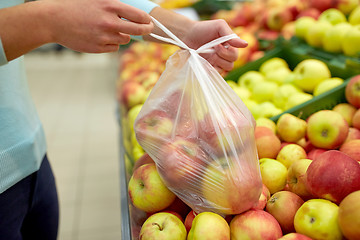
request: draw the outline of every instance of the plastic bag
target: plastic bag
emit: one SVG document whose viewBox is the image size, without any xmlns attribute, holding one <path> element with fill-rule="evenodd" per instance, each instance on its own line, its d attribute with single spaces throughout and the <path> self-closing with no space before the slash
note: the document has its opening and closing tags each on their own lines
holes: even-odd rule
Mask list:
<svg viewBox="0 0 360 240">
<path fill-rule="evenodd" d="M 137 140 L 143 148 L 152 158 L 156 163 L 158 172 L 169 189 L 173 192 L 196 212 L 211 211 L 224 215 L 229 214 L 237 214 L 247 210 L 257 203 L 262 189 L 262 184 L 254 136 L 255 122 L 250 112 L 241 100 L 209 62 L 198 54 L 209 51 L 212 47 L 237 36 L 234 34 L 217 39 L 203 46 L 196 50 L 190 49 L 159 23 L 154 20 L 172 39 L 153 36 L 175 44 L 186 50 L 179 50 L 168 59 L 165 70 L 154 87 L 136 119 L 134 126 Z"/>
</svg>

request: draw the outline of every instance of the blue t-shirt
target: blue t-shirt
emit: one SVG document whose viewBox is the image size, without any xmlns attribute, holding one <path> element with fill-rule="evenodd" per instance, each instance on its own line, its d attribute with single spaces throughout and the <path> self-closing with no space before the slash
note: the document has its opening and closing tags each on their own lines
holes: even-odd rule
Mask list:
<svg viewBox="0 0 360 240">
<path fill-rule="evenodd" d="M 25 177 L 38 170 L 42 160 L 46 152 L 46 143 L 44 131 L 35 108 L 33 101 L 30 95 L 25 71 L 24 58 L 20 57 L 9 62 L 7 61 L 1 41 L 1 29 L 0 32 L 0 194 Z M 144 0 L 123 0 L 123 2 L 139 8 L 149 13 L 157 4 Z M 24 0 L 0 0 L 0 8 L 4 8 L 13 6 L 24 3 Z"/>
</svg>

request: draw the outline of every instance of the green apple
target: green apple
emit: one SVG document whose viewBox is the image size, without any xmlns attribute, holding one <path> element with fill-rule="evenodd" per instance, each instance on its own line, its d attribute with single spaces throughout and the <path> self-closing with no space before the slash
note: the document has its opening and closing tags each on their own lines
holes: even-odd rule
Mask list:
<svg viewBox="0 0 360 240">
<path fill-rule="evenodd" d="M 279 86 L 279 87 L 274 93 L 272 101 L 275 105 L 277 107 L 284 110 L 289 97 L 296 93 L 298 93 L 302 92 L 301 90 L 292 84 L 288 83 L 284 84 Z"/>
<path fill-rule="evenodd" d="M 292 95 L 288 97 L 288 100 L 285 105 L 285 110 L 287 110 L 299 105 L 308 101 L 312 99 L 313 97 L 314 96 L 308 93 L 300 92 L 299 93 L 295 93 Z"/>
<path fill-rule="evenodd" d="M 283 232 L 287 233 L 291 232 L 295 232 L 294 223 L 294 217 L 297 211 L 304 202 L 304 201 L 301 197 L 294 193 L 289 191 L 280 191 L 273 194 L 268 201 L 266 205 L 266 211 L 270 213 L 279 223 L 283 231 Z"/>
<path fill-rule="evenodd" d="M 325 79 L 329 79 L 331 77 L 331 73 L 328 67 L 325 63 L 320 60 L 314 59 L 308 59 L 301 61 L 295 68 L 293 72 L 294 72 L 295 76 L 294 81 L 293 83 L 301 89 L 307 92 L 308 92 L 312 93 L 316 85 L 325 80 Z"/>
<path fill-rule="evenodd" d="M 356 25 L 360 24 L 360 7 L 359 5 L 354 9 L 352 10 L 348 18 L 348 22 L 353 25 Z"/>
<path fill-rule="evenodd" d="M 331 149 L 335 149 L 339 147 L 345 140 L 348 134 L 349 126 L 345 119 L 337 112 L 330 110 L 321 110 L 314 113 L 308 118 L 307 123 L 307 136 L 312 145 L 318 148 Z"/>
<path fill-rule="evenodd" d="M 303 39 L 305 39 L 306 34 L 309 29 L 316 21 L 313 17 L 305 16 L 303 16 L 296 20 L 295 25 L 295 35 L 300 38 Z"/>
<path fill-rule="evenodd" d="M 264 81 L 265 79 L 264 75 L 261 73 L 257 71 L 248 71 L 239 77 L 238 82 L 239 86 L 247 88 L 252 91 L 253 88 L 259 83 Z"/>
<path fill-rule="evenodd" d="M 260 72 L 266 76 L 266 74 L 277 69 L 282 68 L 284 67 L 289 68 L 287 63 L 284 59 L 277 57 L 276 57 L 269 59 L 262 63 L 259 69 Z"/>
<path fill-rule="evenodd" d="M 288 169 L 287 184 L 290 191 L 296 194 L 302 198 L 306 200 L 311 198 L 312 194 L 307 190 L 306 183 L 306 172 L 308 168 L 312 161 L 313 160 L 307 159 L 300 159 L 292 163 Z"/>
<path fill-rule="evenodd" d="M 251 112 L 253 112 L 253 110 L 258 104 L 257 102 L 251 99 L 244 99 L 242 100 L 245 105 L 250 111 Z"/>
<path fill-rule="evenodd" d="M 316 86 L 315 87 L 313 93 L 314 96 L 317 96 L 334 88 L 342 84 L 345 81 L 341 78 L 337 77 L 332 77 L 334 78 L 330 78 L 323 81 Z"/>
<path fill-rule="evenodd" d="M 297 144 L 291 143 L 293 144 L 288 144 L 282 147 L 277 156 L 276 159 L 277 160 L 283 164 L 286 168 L 289 168 L 291 164 L 292 164 L 298 160 L 302 159 L 306 159 L 307 157 L 306 150 L 305 152 L 304 148 Z"/>
<path fill-rule="evenodd" d="M 338 1 L 336 8 L 338 9 L 346 15 L 349 15 L 358 5 L 359 7 L 359 0 L 346 0 L 344 1 Z"/>
<path fill-rule="evenodd" d="M 322 47 L 323 45 L 323 38 L 325 34 L 332 26 L 333 25 L 326 21 L 316 21 L 316 22 L 312 24 L 307 32 L 306 31 L 305 39 L 308 44 L 314 47 Z"/>
<path fill-rule="evenodd" d="M 259 103 L 267 101 L 271 101 L 273 98 L 274 93 L 278 88 L 278 84 L 274 82 L 267 81 L 263 81 L 254 86 L 253 90 L 252 91 L 252 99 Z"/>
<path fill-rule="evenodd" d="M 226 81 L 229 86 L 233 89 L 234 87 L 238 87 L 238 85 L 235 81 L 231 80 L 228 80 Z"/>
<path fill-rule="evenodd" d="M 217 239 L 230 240 L 230 229 L 229 225 L 225 219 L 219 215 L 215 213 L 211 212 L 203 212 L 195 216 L 192 225 L 188 235 L 187 240 L 204 240 Z"/>
<path fill-rule="evenodd" d="M 340 23 L 336 25 L 331 27 L 325 34 L 323 38 L 323 47 L 325 51 L 336 53 L 342 53 L 342 44 L 345 33 L 352 27 L 349 23 L 345 22 L 347 23 Z"/>
<path fill-rule="evenodd" d="M 152 215 L 144 222 L 141 228 L 140 233 L 139 239 L 144 240 L 186 240 L 187 232 L 183 223 L 178 217 L 171 213 L 165 212 L 160 212 Z"/>
<path fill-rule="evenodd" d="M 275 106 L 272 102 L 266 101 L 252 107 L 251 112 L 253 115 L 255 119 L 257 119 L 261 117 L 269 118 L 277 115 L 283 112 L 283 111 Z"/>
<path fill-rule="evenodd" d="M 359 56 L 360 49 L 360 45 L 358 44 L 360 40 L 360 24 L 356 25 L 353 26 L 353 27 L 346 31 L 343 37 L 342 48 L 345 55 L 350 56 L 355 56 L 353 57 Z"/>
<path fill-rule="evenodd" d="M 297 117 L 293 115 L 288 113 L 283 113 L 285 114 L 281 115 L 276 124 L 276 126 L 277 132 L 281 140 L 285 141 L 286 142 L 291 142 L 295 143 L 301 139 L 305 136 L 307 124 L 304 120 Z"/>
<path fill-rule="evenodd" d="M 259 160 L 260 165 L 260 169 L 263 183 L 269 190 L 271 194 L 272 194 L 281 190 L 283 190 L 286 184 L 287 174 L 287 168 L 280 162 L 274 159 L 267 158 L 263 158 Z"/>
<path fill-rule="evenodd" d="M 155 164 L 149 163 L 141 166 L 134 171 L 129 181 L 128 186 L 128 191 L 130 199 L 134 206 L 146 212 L 153 213 L 164 209 L 170 205 L 174 201 L 176 196 L 166 187 L 157 171 Z"/>
<path fill-rule="evenodd" d="M 347 20 L 345 14 L 339 10 L 335 8 L 330 8 L 321 13 L 318 19 L 318 21 L 325 21 L 330 23 L 333 25 L 335 25 L 341 23 L 347 22 Z"/>
<path fill-rule="evenodd" d="M 130 109 L 127 114 L 127 119 L 129 128 L 133 130 L 134 129 L 134 125 L 136 118 L 137 117 L 139 113 L 142 108 L 143 104 L 139 104 L 137 105 L 136 105 L 131 108 Z"/>
<path fill-rule="evenodd" d="M 328 200 L 322 199 L 312 199 L 305 202 L 298 210 L 295 215 L 294 224 L 296 232 L 303 234 L 313 239 L 324 240 L 341 240 L 343 237 L 339 225 L 338 221 L 339 207 L 334 203 Z"/>
<path fill-rule="evenodd" d="M 245 88 L 246 87 L 235 86 L 237 87 L 233 87 L 233 90 L 242 100 L 250 98 L 251 94 L 252 94 L 249 89 Z"/>
<path fill-rule="evenodd" d="M 359 202 L 360 196 L 360 190 L 353 192 L 346 196 L 341 202 L 339 206 L 339 224 L 342 232 L 347 239 L 352 240 L 360 239 L 360 200 Z"/>
<path fill-rule="evenodd" d="M 265 76 L 265 78 L 267 81 L 271 81 L 276 83 L 279 85 L 280 85 L 284 84 L 287 80 L 292 71 L 287 67 L 282 67 L 277 69 L 276 69 L 272 71 L 267 72 Z"/>
</svg>

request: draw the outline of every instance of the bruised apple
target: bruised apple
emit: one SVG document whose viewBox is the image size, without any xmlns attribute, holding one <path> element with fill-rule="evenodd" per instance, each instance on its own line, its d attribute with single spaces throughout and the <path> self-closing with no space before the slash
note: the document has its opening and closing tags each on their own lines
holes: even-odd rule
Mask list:
<svg viewBox="0 0 360 240">
<path fill-rule="evenodd" d="M 329 150 L 321 155 L 309 165 L 306 174 L 308 190 L 316 197 L 330 200 L 338 204 L 349 194 L 360 189 L 360 165 L 358 162 L 347 155 L 337 150 Z"/>
</svg>

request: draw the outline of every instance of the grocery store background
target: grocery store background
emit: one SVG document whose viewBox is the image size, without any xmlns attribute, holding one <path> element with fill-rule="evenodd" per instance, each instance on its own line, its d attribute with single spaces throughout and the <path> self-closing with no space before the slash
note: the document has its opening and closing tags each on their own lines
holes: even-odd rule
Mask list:
<svg viewBox="0 0 360 240">
<path fill-rule="evenodd" d="M 44 126 L 48 143 L 48 154 L 57 182 L 60 204 L 60 217 L 59 240 L 93 240 L 121 239 L 120 186 L 119 181 L 118 136 L 119 132 L 116 117 L 116 101 L 115 84 L 117 76 L 118 54 L 81 54 L 62 49 L 62 51 L 55 45 L 48 45 L 26 55 L 25 60 L 31 92 Z"/>
</svg>

